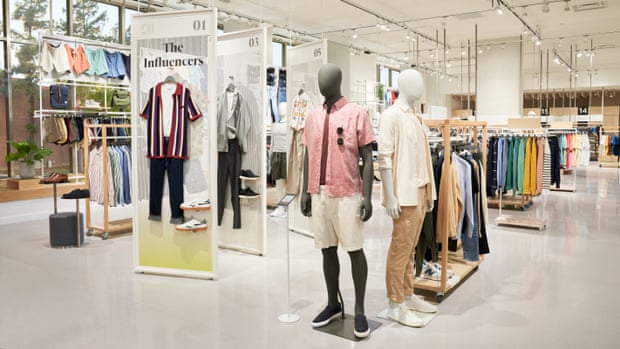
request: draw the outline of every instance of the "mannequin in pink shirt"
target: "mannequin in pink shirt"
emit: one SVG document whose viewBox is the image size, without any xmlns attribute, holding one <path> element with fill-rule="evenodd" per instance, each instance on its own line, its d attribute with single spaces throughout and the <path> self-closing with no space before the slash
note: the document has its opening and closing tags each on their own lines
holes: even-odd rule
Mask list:
<svg viewBox="0 0 620 349">
<path fill-rule="evenodd" d="M 368 221 L 372 214 L 371 198 L 373 179 L 372 144 L 375 140 L 367 110 L 348 102 L 341 94 L 342 71 L 334 63 L 322 66 L 318 75 L 320 93 L 325 97 L 325 103 L 311 112 L 306 119 L 305 131 L 303 141 L 306 146 L 303 186 L 300 205 L 303 214 L 312 218 L 312 228 L 315 233 L 315 246 L 321 249 L 323 258 L 323 269 L 328 295 L 328 305 L 312 322 L 313 327 L 323 327 L 344 312 L 341 295 L 339 300 L 339 275 L 340 269 L 337 251 L 339 245 L 349 253 L 355 292 L 355 318 L 354 335 L 360 338 L 366 337 L 370 332 L 364 312 L 364 302 L 368 269 L 365 255 L 362 246 L 362 222 Z M 362 157 L 362 168 L 360 176 L 359 160 Z"/>
</svg>

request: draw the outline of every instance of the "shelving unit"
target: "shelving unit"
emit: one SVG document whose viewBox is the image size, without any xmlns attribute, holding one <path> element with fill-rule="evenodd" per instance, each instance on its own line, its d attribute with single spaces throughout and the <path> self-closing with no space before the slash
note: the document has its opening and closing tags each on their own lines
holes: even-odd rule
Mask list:
<svg viewBox="0 0 620 349">
<path fill-rule="evenodd" d="M 416 278 L 414 287 L 436 293 L 436 297 L 438 301 L 442 300 L 448 292 L 468 278 L 472 273 L 478 269 L 481 261 L 471 262 L 465 260 L 456 254 L 448 252 L 449 231 L 437 231 L 437 236 L 439 237 L 442 248 L 439 256 L 441 268 L 441 278 L 439 281 Z M 424 120 L 425 126 L 440 129 L 444 148 L 451 144 L 451 131 L 455 130 L 458 132 L 473 130 L 475 135 L 481 135 L 481 149 L 483 156 L 482 164 L 486 170 L 487 126 L 486 122 L 451 120 Z M 447 171 L 450 165 L 448 161 L 444 161 L 442 166 L 442 171 Z M 454 272 L 454 276 L 448 281 L 448 270 L 450 269 Z M 473 141 L 476 146 L 479 142 L 476 136 Z"/>
<path fill-rule="evenodd" d="M 129 90 L 130 88 L 128 79 L 121 80 L 83 74 L 77 75 L 73 72 L 62 74 L 55 72 L 46 73 L 39 68 L 39 104 L 38 109 L 34 111 L 34 118 L 39 118 L 40 140 L 40 145 L 44 147 L 43 119 L 47 117 L 59 116 L 72 117 L 82 114 L 103 113 L 108 116 L 115 115 L 127 116 L 131 113 L 125 112 L 111 112 L 107 105 L 108 97 L 108 89 L 122 89 Z M 42 44 L 48 41 L 60 42 L 64 44 L 76 45 L 83 45 L 91 47 L 98 47 L 118 51 L 125 53 L 130 53 L 130 47 L 123 45 L 68 36 L 59 35 L 41 34 L 38 39 L 39 47 L 39 56 L 41 56 L 42 48 Z M 44 107 L 44 88 L 54 84 L 64 84 L 70 87 L 70 96 L 69 100 L 70 104 L 68 109 L 48 109 Z M 103 93 L 104 103 L 103 107 L 96 108 L 77 104 L 77 87 L 98 88 L 103 88 Z M 72 174 L 69 179 L 82 179 L 83 177 L 78 167 L 79 143 L 70 144 L 72 159 Z M 41 168 L 41 176 L 45 176 L 46 165 L 43 161 Z"/>
</svg>

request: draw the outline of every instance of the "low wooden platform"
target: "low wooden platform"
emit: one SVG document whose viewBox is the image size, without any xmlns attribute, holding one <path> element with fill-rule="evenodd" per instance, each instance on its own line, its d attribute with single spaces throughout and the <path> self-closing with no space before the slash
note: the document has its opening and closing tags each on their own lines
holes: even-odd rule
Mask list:
<svg viewBox="0 0 620 349">
<path fill-rule="evenodd" d="M 530 199 L 525 199 L 520 196 L 515 197 L 509 196 L 503 196 L 502 199 L 502 208 L 505 209 L 519 210 L 522 211 L 528 208 L 532 205 L 533 201 Z M 499 208 L 499 204 L 500 200 L 497 198 L 487 198 L 488 208 Z"/>
<path fill-rule="evenodd" d="M 497 225 L 505 226 L 520 227 L 531 229 L 537 229 L 541 231 L 547 228 L 547 219 L 542 219 L 526 217 L 519 217 L 508 215 L 501 215 L 494 220 Z"/>
<path fill-rule="evenodd" d="M 39 178 L 35 179 L 27 180 L 16 180 L 20 182 L 18 185 L 13 182 L 13 184 L 9 184 L 10 181 L 17 181 L 13 179 L 4 179 L 0 180 L 0 202 L 8 202 L 44 198 L 52 198 L 53 194 L 53 186 L 50 184 L 39 184 Z M 57 184 L 58 194 L 60 196 L 77 188 L 84 188 L 86 187 L 83 181 L 69 181 L 71 182 Z M 17 185 L 19 189 L 14 187 Z"/>
<path fill-rule="evenodd" d="M 604 168 L 620 168 L 620 162 L 612 162 L 606 161 L 604 162 L 599 162 L 599 167 Z"/>
</svg>

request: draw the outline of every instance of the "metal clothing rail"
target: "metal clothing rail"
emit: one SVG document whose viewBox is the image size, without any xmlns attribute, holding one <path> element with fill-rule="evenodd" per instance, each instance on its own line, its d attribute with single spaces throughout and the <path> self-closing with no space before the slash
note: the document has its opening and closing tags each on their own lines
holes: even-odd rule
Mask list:
<svg viewBox="0 0 620 349">
<path fill-rule="evenodd" d="M 91 202 L 89 199 L 86 205 L 86 220 L 87 234 L 92 236 L 95 231 L 99 232 L 103 240 L 108 238 L 109 234 L 124 233 L 128 232 L 133 228 L 132 218 L 125 219 L 117 221 L 109 221 L 109 187 L 110 185 L 107 174 L 108 164 L 107 150 L 108 140 L 117 139 L 126 139 L 130 140 L 132 136 L 107 136 L 107 130 L 113 128 L 131 128 L 131 124 L 102 124 L 92 125 L 84 124 L 84 137 L 83 141 L 84 161 L 84 172 L 86 185 L 90 188 L 89 173 L 89 145 L 91 140 L 101 140 L 102 153 L 103 193 L 103 225 L 94 225 L 91 221 Z M 89 136 L 89 129 L 94 129 L 97 128 L 101 129 L 101 136 L 93 137 Z"/>
<path fill-rule="evenodd" d="M 550 191 L 572 192 L 576 192 L 576 186 L 577 178 L 575 170 L 568 167 L 564 169 L 564 173 L 571 171 L 573 175 L 573 184 L 568 186 L 560 187 L 562 186 L 550 187 Z M 573 134 L 577 134 L 578 130 L 575 128 L 547 128 L 546 131 L 547 135 L 558 135 Z"/>
<path fill-rule="evenodd" d="M 441 277 L 439 281 L 422 279 L 416 279 L 414 287 L 418 289 L 422 289 L 436 293 L 436 297 L 440 301 L 444 298 L 445 294 L 456 286 L 461 283 L 472 273 L 477 270 L 480 262 L 470 262 L 456 256 L 456 254 L 448 253 L 448 241 L 450 232 L 446 231 L 437 231 L 438 240 L 437 242 L 442 244 L 442 248 L 440 257 L 441 271 Z M 472 140 L 474 145 L 480 145 L 483 156 L 483 171 L 486 171 L 486 161 L 487 137 L 486 122 L 467 121 L 457 120 L 424 120 L 425 126 L 429 128 L 435 128 L 440 130 L 444 145 L 451 145 L 451 135 L 452 131 L 456 131 L 459 135 L 468 134 L 474 135 Z M 444 161 L 442 165 L 442 171 L 448 171 L 450 164 L 449 157 L 452 154 L 448 153 L 444 155 Z M 456 282 L 448 282 L 448 269 L 453 269 Z M 481 140 L 476 137 L 481 134 Z"/>
<path fill-rule="evenodd" d="M 113 43 L 87 39 L 70 36 L 55 34 L 40 34 L 39 38 L 42 40 L 47 40 L 62 41 L 66 43 L 81 44 L 90 46 L 94 46 L 104 48 L 109 48 L 125 52 L 123 53 L 128 53 L 132 50 L 127 45 L 117 44 Z"/>
</svg>

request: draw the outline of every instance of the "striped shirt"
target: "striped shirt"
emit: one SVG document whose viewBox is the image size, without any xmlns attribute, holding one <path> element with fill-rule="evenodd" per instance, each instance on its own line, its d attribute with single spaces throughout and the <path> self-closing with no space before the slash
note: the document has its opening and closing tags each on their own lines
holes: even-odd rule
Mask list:
<svg viewBox="0 0 620 349">
<path fill-rule="evenodd" d="M 162 83 L 158 83 L 157 85 L 149 90 L 148 99 L 140 115 L 148 121 L 147 130 L 147 158 L 163 158 L 188 159 L 188 122 L 194 121 L 202 116 L 200 109 L 194 102 L 189 89 L 178 83 L 175 91 L 173 94 L 172 122 L 170 132 L 163 132 L 162 101 L 162 96 L 161 91 Z M 164 155 L 164 138 L 166 134 L 170 135 L 168 150 Z"/>
</svg>

